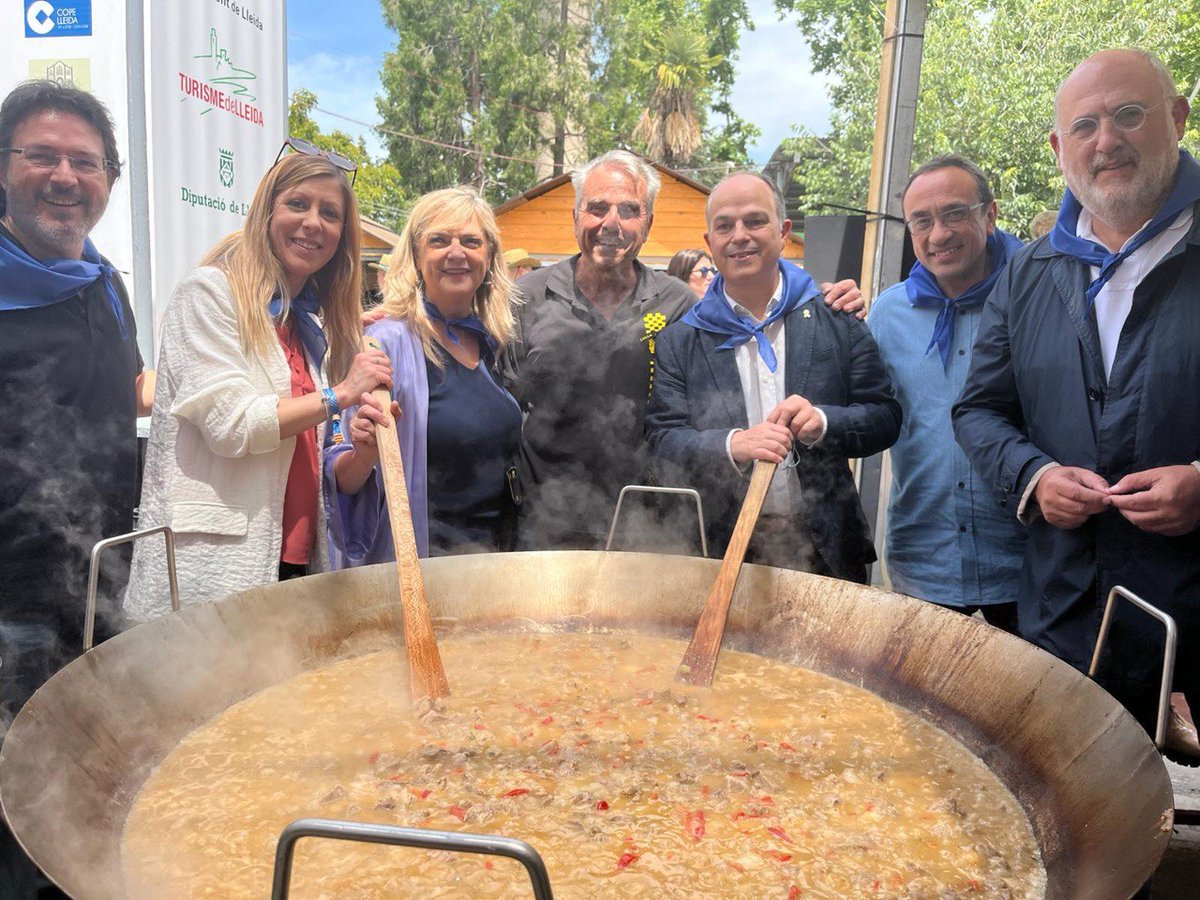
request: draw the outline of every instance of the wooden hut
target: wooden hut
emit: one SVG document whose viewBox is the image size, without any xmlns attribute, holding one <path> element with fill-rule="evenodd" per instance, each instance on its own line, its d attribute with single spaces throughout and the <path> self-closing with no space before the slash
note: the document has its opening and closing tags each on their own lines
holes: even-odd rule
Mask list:
<svg viewBox="0 0 1200 900">
<path fill-rule="evenodd" d="M 563 174 L 547 179 L 520 195 L 495 208 L 504 248 L 523 248 L 533 257 L 545 263 L 552 263 L 569 257 L 578 252 L 573 223 L 574 192 L 569 175 Z M 663 269 L 675 253 L 684 249 L 705 247 L 703 236 L 705 230 L 704 207 L 711 189 L 679 172 L 648 160 L 658 170 L 662 185 L 656 201 L 653 225 L 639 256 L 642 263 Z M 795 234 L 785 248 L 784 257 L 803 265 L 804 249 L 803 239 Z"/>
</svg>

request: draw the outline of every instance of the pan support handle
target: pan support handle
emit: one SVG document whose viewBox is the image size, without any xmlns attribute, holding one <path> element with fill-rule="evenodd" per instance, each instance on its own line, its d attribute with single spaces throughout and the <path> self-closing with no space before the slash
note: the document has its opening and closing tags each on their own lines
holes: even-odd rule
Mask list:
<svg viewBox="0 0 1200 900">
<path fill-rule="evenodd" d="M 289 892 L 295 845 L 302 837 L 313 837 L 428 849 L 492 855 L 516 860 L 524 866 L 530 877 L 535 900 L 553 900 L 548 873 L 540 854 L 529 844 L 518 839 L 500 836 L 314 818 L 296 820 L 284 828 L 277 845 L 271 900 L 285 900 Z"/>
<path fill-rule="evenodd" d="M 1095 648 L 1087 675 L 1094 679 L 1098 670 L 1102 649 L 1108 634 L 1115 602 L 1118 597 L 1126 600 L 1163 624 L 1166 632 L 1162 677 L 1154 742 L 1157 749 L 1161 750 L 1164 744 L 1171 690 L 1176 659 L 1177 630 L 1175 619 L 1120 585 L 1113 587 L 1108 594 Z"/>
<path fill-rule="evenodd" d="M 94 545 L 91 554 L 89 572 L 89 580 L 86 601 L 83 646 L 85 652 L 93 648 L 97 600 L 100 557 L 105 550 L 118 545 L 135 542 L 140 539 L 161 533 L 164 537 L 166 548 L 166 558 L 172 611 L 178 612 L 180 608 L 179 593 L 176 568 L 173 530 L 169 526 L 163 525 L 116 536 L 102 540 Z"/>
<path fill-rule="evenodd" d="M 694 498 L 696 509 L 702 556 L 707 558 L 708 554 L 701 496 L 696 489 L 633 484 L 624 486 L 620 491 L 607 537 L 605 550 L 611 549 L 616 533 L 621 509 L 627 494 L 637 493 L 680 495 Z"/>
</svg>

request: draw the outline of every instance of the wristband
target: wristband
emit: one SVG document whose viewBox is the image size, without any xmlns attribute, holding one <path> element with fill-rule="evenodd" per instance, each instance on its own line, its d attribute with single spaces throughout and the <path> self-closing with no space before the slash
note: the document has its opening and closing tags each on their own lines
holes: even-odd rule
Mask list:
<svg viewBox="0 0 1200 900">
<path fill-rule="evenodd" d="M 342 443 L 344 439 L 341 428 L 341 409 L 334 391 L 329 387 L 324 387 L 321 391 L 322 398 L 327 412 L 327 418 L 330 422 L 332 434 L 332 443 L 337 444 Z"/>
</svg>

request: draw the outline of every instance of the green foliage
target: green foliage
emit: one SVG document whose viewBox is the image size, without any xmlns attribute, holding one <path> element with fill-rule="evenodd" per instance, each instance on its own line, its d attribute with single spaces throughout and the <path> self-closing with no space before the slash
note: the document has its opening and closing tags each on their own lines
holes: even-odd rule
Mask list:
<svg viewBox="0 0 1200 900">
<path fill-rule="evenodd" d="M 372 161 L 363 140 L 354 138 L 339 129 L 324 134 L 310 116 L 319 101 L 317 95 L 306 89 L 299 89 L 291 95 L 289 106 L 289 135 L 305 140 L 323 149 L 339 153 L 354 161 L 359 166 L 354 183 L 354 190 L 363 214 L 397 232 L 401 229 L 414 196 L 405 190 L 399 171 L 388 160 Z"/>
<path fill-rule="evenodd" d="M 647 59 L 634 61 L 638 68 L 653 75 L 655 84 L 650 100 L 633 134 L 634 139 L 644 145 L 649 156 L 673 167 L 688 162 L 702 144 L 701 127 L 702 101 L 709 83 L 709 72 L 723 59 L 707 54 L 707 37 L 685 25 L 672 25 L 666 27 L 659 38 L 646 42 Z"/>
<path fill-rule="evenodd" d="M 914 166 L 935 155 L 956 151 L 976 161 L 993 180 L 1002 227 L 1028 237 L 1030 220 L 1041 210 L 1057 207 L 1064 186 L 1046 138 L 1053 121 L 1053 99 L 1058 84 L 1085 56 L 1105 47 L 1138 46 L 1160 52 L 1177 78 L 1181 91 L 1189 95 L 1200 76 L 1200 0 L 1097 0 L 1083 5 L 1053 0 L 929 0 L 913 156 Z M 884 3 L 867 0 L 775 0 L 779 12 L 791 14 L 812 47 L 814 68 L 838 78 L 832 93 L 834 110 L 827 152 L 812 159 L 800 174 L 809 210 L 824 202 L 861 207 L 866 201 L 876 111 Z M 1194 123 L 1185 142 L 1194 147 L 1200 134 Z"/>
<path fill-rule="evenodd" d="M 740 31 L 751 22 L 743 0 L 490 0 L 380 0 L 385 21 L 397 34 L 396 47 L 386 55 L 381 76 L 385 92 L 377 100 L 389 156 L 411 194 L 458 183 L 479 185 L 491 200 L 500 201 L 527 189 L 541 173 L 569 158 L 587 158 L 618 146 L 646 147 L 633 136 L 643 112 L 652 105 L 659 63 L 646 44 L 661 50 L 660 39 L 673 25 L 706 37 L 701 55 L 712 62 L 707 84 L 694 91 L 694 112 L 704 140 L 698 155 L 708 158 L 746 160 L 746 146 L 757 132 L 727 109 Z M 710 109 L 720 115 L 722 125 L 707 130 Z"/>
</svg>

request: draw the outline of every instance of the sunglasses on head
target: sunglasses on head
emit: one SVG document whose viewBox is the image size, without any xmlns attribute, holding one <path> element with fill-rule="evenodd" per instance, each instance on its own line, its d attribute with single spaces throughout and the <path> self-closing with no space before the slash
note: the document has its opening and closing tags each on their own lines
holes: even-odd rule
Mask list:
<svg viewBox="0 0 1200 900">
<path fill-rule="evenodd" d="M 278 154 L 274 164 L 277 164 L 287 150 L 290 149 L 295 152 L 311 156 L 317 156 L 325 158 L 349 175 L 352 187 L 354 183 L 358 167 L 354 161 L 337 152 L 324 150 L 303 139 L 289 136 L 285 141 Z"/>
</svg>

